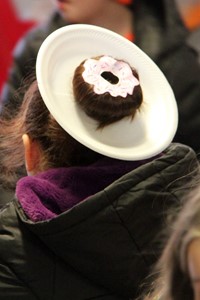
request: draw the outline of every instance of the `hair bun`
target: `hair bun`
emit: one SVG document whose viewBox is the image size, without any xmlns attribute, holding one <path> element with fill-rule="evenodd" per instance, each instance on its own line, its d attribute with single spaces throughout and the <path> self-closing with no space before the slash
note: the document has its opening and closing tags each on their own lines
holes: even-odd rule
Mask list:
<svg viewBox="0 0 200 300">
<path fill-rule="evenodd" d="M 139 77 L 136 71 L 130 67 L 127 63 L 121 60 L 117 60 L 109 56 L 101 56 L 94 58 L 85 60 L 75 70 L 73 81 L 73 89 L 76 102 L 80 105 L 87 115 L 94 119 L 98 122 L 98 128 L 100 128 L 129 116 L 133 118 L 137 109 L 141 106 L 143 99 L 142 90 L 139 81 Z"/>
</svg>

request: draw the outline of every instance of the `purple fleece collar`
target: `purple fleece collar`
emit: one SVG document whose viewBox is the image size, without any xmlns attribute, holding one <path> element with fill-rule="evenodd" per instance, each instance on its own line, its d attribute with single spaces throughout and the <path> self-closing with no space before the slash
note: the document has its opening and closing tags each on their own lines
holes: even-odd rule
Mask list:
<svg viewBox="0 0 200 300">
<path fill-rule="evenodd" d="M 72 207 L 83 200 L 101 190 L 125 174 L 148 161 L 133 162 L 127 161 L 122 161 L 108 158 L 104 158 L 99 161 L 89 166 L 64 168 L 52 169 L 34 176 L 28 176 L 23 178 L 18 181 L 16 191 L 16 195 L 24 211 L 30 220 L 35 222 L 48 220 L 53 218 Z"/>
</svg>

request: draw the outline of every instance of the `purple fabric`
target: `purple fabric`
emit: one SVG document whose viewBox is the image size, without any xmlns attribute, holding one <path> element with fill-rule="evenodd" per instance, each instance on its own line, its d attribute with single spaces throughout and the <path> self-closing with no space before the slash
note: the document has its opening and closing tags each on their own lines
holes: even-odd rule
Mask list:
<svg viewBox="0 0 200 300">
<path fill-rule="evenodd" d="M 18 181 L 16 191 L 16 195 L 24 211 L 30 220 L 35 221 L 33 222 L 48 220 L 53 218 L 72 207 L 81 201 L 103 189 L 110 184 L 125 174 L 148 161 L 133 162 L 127 161 L 122 161 L 108 158 L 104 158 L 99 161 L 89 166 L 64 168 L 52 169 L 34 176 L 28 176 L 23 178 Z"/>
</svg>

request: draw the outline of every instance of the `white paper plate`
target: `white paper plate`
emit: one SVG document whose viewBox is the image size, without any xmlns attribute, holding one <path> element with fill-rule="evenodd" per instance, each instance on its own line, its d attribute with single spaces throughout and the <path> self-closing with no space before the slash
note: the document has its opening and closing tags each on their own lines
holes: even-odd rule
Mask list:
<svg viewBox="0 0 200 300">
<path fill-rule="evenodd" d="M 73 137 L 86 146 L 100 153 L 110 157 L 126 160 L 139 160 L 151 157 L 159 153 L 169 145 L 173 138 L 177 129 L 178 117 L 177 106 L 173 92 L 168 82 L 163 74 L 153 61 L 142 51 L 135 45 L 119 35 L 113 32 L 103 28 L 91 25 L 68 25 L 57 30 L 47 37 L 43 43 L 39 51 L 36 64 L 36 74 L 40 91 L 46 105 L 51 113 L 60 125 Z M 72 89 L 72 81 L 74 70 L 84 59 L 99 55 L 109 55 L 128 62 L 139 73 L 140 83 L 143 91 L 144 99 L 141 109 L 136 115 L 133 121 L 127 118 L 106 127 L 102 130 L 97 130 L 96 121 L 90 118 L 79 108 L 74 99 Z"/>
</svg>

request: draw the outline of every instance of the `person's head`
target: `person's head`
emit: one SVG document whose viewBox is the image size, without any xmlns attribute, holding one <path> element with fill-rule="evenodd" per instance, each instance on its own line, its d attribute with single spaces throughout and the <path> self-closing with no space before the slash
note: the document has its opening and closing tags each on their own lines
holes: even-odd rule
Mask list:
<svg viewBox="0 0 200 300">
<path fill-rule="evenodd" d="M 24 153 L 27 170 L 31 175 L 52 168 L 91 164 L 103 155 L 117 159 L 130 160 L 140 160 L 155 156 L 168 146 L 175 132 L 177 124 L 177 106 L 171 89 L 162 73 L 144 53 L 130 42 L 120 36 L 100 27 L 85 25 L 69 25 L 51 34 L 43 43 L 38 54 L 36 65 L 36 71 L 37 81 L 32 84 L 26 93 L 20 112 L 16 118 L 6 123 L 2 120 L 0 125 L 0 149 L 1 175 L 6 177 L 15 175 L 20 167 L 24 165 Z M 140 111 L 144 101 L 144 91 L 148 101 L 147 110 Z M 157 91 L 159 82 L 166 92 L 162 98 Z M 116 58 L 111 54 L 117 50 L 122 58 Z M 168 125 L 168 114 L 176 118 Z M 159 128 L 155 120 L 155 112 L 159 121 Z M 154 140 L 158 135 L 159 143 L 154 144 Z M 142 87 L 139 72 L 142 76 L 143 88 Z M 131 63 L 133 56 L 138 58 Z M 81 52 L 77 43 L 82 45 Z M 161 105 L 160 115 L 157 111 Z M 91 48 L 91 37 L 94 47 Z M 100 52 L 109 53 L 100 55 Z M 136 67 L 132 66 L 135 61 Z M 145 73 L 147 68 L 149 74 Z M 66 43 L 67 47 L 61 43 Z M 93 56 L 94 51 L 97 55 Z"/>
<path fill-rule="evenodd" d="M 62 15 L 65 20 L 71 23 L 76 23 L 95 24 L 97 20 L 97 22 L 101 22 L 102 19 L 109 14 L 109 18 L 112 19 L 112 15 L 110 12 L 116 11 L 117 12 L 119 7 L 122 6 L 126 7 L 127 6 L 132 3 L 132 0 L 76 0 L 54 0 L 58 8 Z"/>
<path fill-rule="evenodd" d="M 169 238 L 166 243 L 163 253 L 156 267 L 155 272 L 157 278 L 153 283 L 152 293 L 146 297 L 142 297 L 143 300 L 151 300 L 155 299 L 162 300 L 181 300 L 185 299 L 196 300 L 200 300 L 200 186 L 197 187 L 186 197 L 186 201 L 184 207 L 180 211 L 174 223 L 170 229 Z"/>
<path fill-rule="evenodd" d="M 50 113 L 45 104 L 40 94 L 36 79 L 30 86 L 26 92 L 21 106 L 19 112 L 16 117 L 11 120 L 0 119 L 0 162 L 0 183 L 7 189 L 14 188 L 17 180 L 25 174 L 24 166 L 26 165 L 26 169 L 28 173 L 33 175 L 39 172 L 44 171 L 50 168 L 77 166 L 87 165 L 92 163 L 102 157 L 99 153 L 93 151 L 84 146 L 71 137 L 56 121 Z"/>
<path fill-rule="evenodd" d="M 90 164 L 102 157 L 99 153 L 95 152 L 84 146 L 66 132 L 56 121 L 47 108 L 43 100 L 39 91 L 36 79 L 30 86 L 25 94 L 23 102 L 18 115 L 11 121 L 0 121 L 2 132 L 7 136 L 0 143 L 1 154 L 5 156 L 1 160 L 1 164 L 10 176 L 15 175 L 16 169 L 23 165 L 25 158 L 25 163 L 28 174 L 33 175 L 51 168 L 78 166 Z M 122 61 L 106 56 L 102 56 L 86 60 L 79 65 L 74 73 L 73 84 L 73 88 L 75 99 L 78 103 L 88 115 L 97 121 L 97 128 L 102 128 L 125 117 L 133 118 L 143 99 L 142 92 L 139 82 L 139 77 L 136 71 L 130 68 L 128 64 Z M 95 92 L 93 88 L 93 84 L 89 84 L 87 75 L 91 78 L 95 78 L 95 74 L 85 74 L 90 71 L 86 65 L 93 62 L 106 65 L 106 70 L 110 71 L 102 75 L 103 86 L 98 86 L 101 90 Z M 10 159 L 9 148 L 12 152 L 12 159 Z M 114 76 L 117 82 L 111 82 Z M 98 67 L 103 70 L 103 65 Z M 14 127 L 16 132 L 12 133 Z M 112 72 L 116 73 L 116 77 Z M 8 146 L 12 143 L 12 147 Z"/>
<path fill-rule="evenodd" d="M 127 63 L 105 56 L 89 59 L 81 63 L 74 72 L 73 83 L 73 89 L 75 100 L 89 116 L 97 121 L 97 128 L 101 128 L 112 123 L 120 120 L 125 117 L 129 117 L 133 118 L 142 103 L 143 98 L 138 75 Z M 92 162 L 99 157 L 98 153 L 94 152 L 81 144 L 73 138 L 58 124 L 45 105 L 38 89 L 36 80 L 30 87 L 25 95 L 23 106 L 21 111 L 23 118 L 23 142 L 25 150 L 25 155 L 27 171 L 33 174 L 53 167 L 60 167 L 80 165 L 86 165 Z M 109 71 L 106 78 L 102 77 L 103 85 L 99 85 L 99 91 L 94 90 L 93 85 L 88 80 L 88 76 L 94 79 L 97 73 L 89 73 L 92 62 L 96 64 L 99 63 L 99 68 L 102 72 L 103 68 L 101 64 Z M 118 82 L 110 82 L 113 75 Z M 95 82 L 101 84 L 100 77 Z"/>
</svg>

